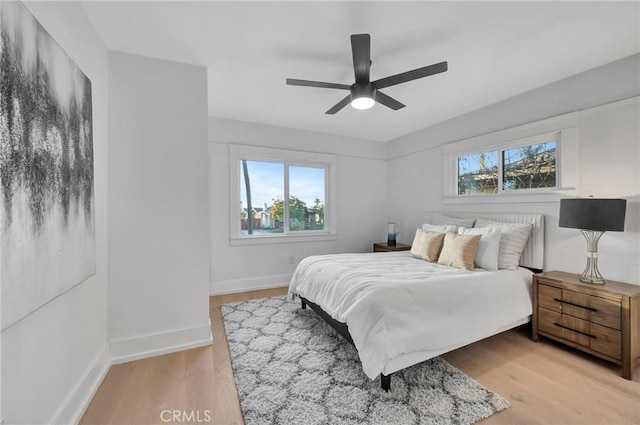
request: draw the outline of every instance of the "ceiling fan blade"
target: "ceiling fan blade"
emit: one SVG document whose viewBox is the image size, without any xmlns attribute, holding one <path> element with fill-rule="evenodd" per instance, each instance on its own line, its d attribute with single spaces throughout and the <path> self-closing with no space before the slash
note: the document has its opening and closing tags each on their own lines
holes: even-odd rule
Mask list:
<svg viewBox="0 0 640 425">
<path fill-rule="evenodd" d="M 287 78 L 286 83 L 287 85 L 302 86 L 311 87 L 326 88 L 337 89 L 350 90 L 351 86 L 343 84 L 313 81 L 307 80 L 293 79 Z"/>
<path fill-rule="evenodd" d="M 447 62 L 443 62 L 420 68 L 383 78 L 373 82 L 374 85 L 379 89 L 388 87 L 425 77 L 447 71 L 448 67 Z"/>
<path fill-rule="evenodd" d="M 351 36 L 352 51 L 354 70 L 356 83 L 366 84 L 369 83 L 371 62 L 370 57 L 370 34 L 355 34 Z"/>
<path fill-rule="evenodd" d="M 346 105 L 350 103 L 351 99 L 351 95 L 348 95 L 335 105 L 324 113 L 326 114 L 330 114 L 332 115 L 344 108 Z"/>
<path fill-rule="evenodd" d="M 398 110 L 405 107 L 405 105 L 398 101 L 383 93 L 379 91 L 377 91 L 375 96 L 375 100 L 380 103 L 394 110 Z"/>
</svg>

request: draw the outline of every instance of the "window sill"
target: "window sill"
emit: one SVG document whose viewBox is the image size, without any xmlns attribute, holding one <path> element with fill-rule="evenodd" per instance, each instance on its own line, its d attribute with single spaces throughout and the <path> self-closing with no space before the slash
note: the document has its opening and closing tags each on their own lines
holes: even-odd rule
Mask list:
<svg viewBox="0 0 640 425">
<path fill-rule="evenodd" d="M 557 202 L 561 199 L 577 189 L 570 187 L 564 188 L 554 189 L 551 191 L 524 193 L 508 193 L 503 192 L 498 194 L 482 195 L 444 196 L 442 204 L 452 205 L 461 204 L 483 204 L 506 203 L 548 203 Z"/>
<path fill-rule="evenodd" d="M 288 243 L 311 242 L 337 240 L 337 233 L 326 233 L 314 234 L 304 233 L 306 234 L 294 235 L 280 235 L 258 236 L 230 237 L 230 246 L 256 245 L 267 244 Z"/>
</svg>

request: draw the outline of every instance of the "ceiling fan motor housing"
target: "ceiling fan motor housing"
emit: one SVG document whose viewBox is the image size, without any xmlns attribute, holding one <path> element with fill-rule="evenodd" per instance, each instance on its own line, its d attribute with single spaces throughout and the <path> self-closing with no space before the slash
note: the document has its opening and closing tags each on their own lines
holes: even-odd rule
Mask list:
<svg viewBox="0 0 640 425">
<path fill-rule="evenodd" d="M 366 84 L 362 84 L 356 83 L 352 85 L 350 90 L 351 92 L 351 101 L 362 97 L 366 97 L 375 100 L 376 89 L 374 85 L 370 82 Z"/>
</svg>

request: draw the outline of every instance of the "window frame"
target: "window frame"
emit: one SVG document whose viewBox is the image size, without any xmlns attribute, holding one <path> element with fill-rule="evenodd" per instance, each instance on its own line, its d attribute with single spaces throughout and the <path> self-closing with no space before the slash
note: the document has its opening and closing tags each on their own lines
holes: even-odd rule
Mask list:
<svg viewBox="0 0 640 425">
<path fill-rule="evenodd" d="M 240 245 L 274 243 L 324 241 L 337 239 L 337 163 L 335 155 L 304 152 L 280 149 L 256 147 L 240 145 L 229 145 L 230 187 L 230 214 L 229 219 L 230 245 Z M 284 164 L 284 233 L 261 235 L 246 235 L 241 233 L 240 207 L 241 197 L 240 178 L 241 166 L 241 160 L 279 163 Z M 317 168 L 324 168 L 325 178 L 325 203 L 324 230 L 290 230 L 289 193 L 289 166 Z"/>
</svg>

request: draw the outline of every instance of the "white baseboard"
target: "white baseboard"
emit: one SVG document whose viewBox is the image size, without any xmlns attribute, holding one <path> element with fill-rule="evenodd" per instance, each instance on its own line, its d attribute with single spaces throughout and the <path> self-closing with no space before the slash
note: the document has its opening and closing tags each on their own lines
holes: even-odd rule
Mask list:
<svg viewBox="0 0 640 425">
<path fill-rule="evenodd" d="M 210 345 L 213 341 L 210 324 L 189 328 L 169 331 L 116 341 L 112 341 L 110 345 L 110 356 L 112 365 L 171 353 L 194 348 Z"/>
<path fill-rule="evenodd" d="M 282 274 L 262 277 L 239 279 L 215 281 L 210 282 L 210 295 L 219 295 L 235 293 L 273 288 L 287 286 L 291 280 L 292 274 Z"/>
<path fill-rule="evenodd" d="M 106 342 L 103 349 L 99 352 L 90 366 L 82 378 L 73 389 L 63 404 L 58 410 L 51 421 L 52 424 L 77 424 L 81 418 L 93 397 L 101 384 L 111 365 L 109 357 L 109 346 Z"/>
<path fill-rule="evenodd" d="M 211 328 L 209 324 L 192 328 L 177 330 L 112 342 L 104 345 L 103 349 L 97 354 L 91 365 L 52 418 L 51 424 L 78 424 L 82 416 L 112 365 L 208 345 L 212 343 Z"/>
</svg>

